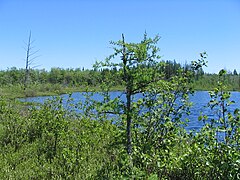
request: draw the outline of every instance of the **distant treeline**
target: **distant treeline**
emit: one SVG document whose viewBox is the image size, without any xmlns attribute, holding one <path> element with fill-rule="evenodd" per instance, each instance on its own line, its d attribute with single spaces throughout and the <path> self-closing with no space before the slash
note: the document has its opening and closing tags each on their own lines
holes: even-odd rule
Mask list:
<svg viewBox="0 0 240 180">
<path fill-rule="evenodd" d="M 202 90 L 213 90 L 214 86 L 215 88 L 218 83 L 219 79 L 219 78 L 217 74 L 210 74 L 206 73 L 201 77 L 199 78 L 194 81 L 194 85 L 195 89 Z M 229 72 L 224 77 L 224 85 L 225 85 L 227 90 L 232 91 L 240 91 L 240 75 Z"/>
<path fill-rule="evenodd" d="M 65 69 L 61 68 L 52 68 L 48 71 L 44 69 L 30 69 L 29 85 L 34 84 L 59 84 L 65 86 L 72 86 L 70 87 L 79 86 L 97 86 L 101 84 L 109 73 L 112 73 L 113 81 L 114 85 L 118 86 L 122 86 L 122 80 L 119 76 L 119 72 L 117 68 L 109 69 L 102 69 L 98 70 L 94 69 L 74 68 L 76 69 L 69 68 Z M 25 69 L 18 69 L 15 67 L 5 70 L 0 70 L 0 86 L 23 84 L 25 76 Z M 199 90 L 209 90 L 217 85 L 218 79 L 217 74 L 213 74 L 205 73 L 202 68 L 195 73 L 195 80 L 193 83 L 194 87 Z M 177 74 L 178 70 L 182 68 L 186 71 L 190 70 L 191 65 L 186 63 L 183 65 L 174 61 L 167 60 L 162 62 L 166 64 L 160 70 L 163 74 L 163 78 L 168 79 Z M 229 90 L 240 90 L 240 77 L 235 69 L 233 72 L 228 71 L 228 73 L 225 77 L 225 83 Z"/>
<path fill-rule="evenodd" d="M 117 68 L 109 69 L 100 69 L 102 70 L 90 69 L 92 70 L 81 68 L 77 68 L 73 69 L 69 68 L 65 69 L 61 68 L 51 68 L 50 72 L 44 69 L 30 69 L 30 74 L 29 83 L 45 83 L 58 84 L 74 86 L 75 85 L 96 85 L 101 83 L 104 79 L 106 74 L 110 72 L 115 77 L 117 76 L 118 72 Z M 16 67 L 12 67 L 12 68 L 5 70 L 0 71 L 0 85 L 7 85 L 12 84 L 12 85 L 24 83 L 25 73 L 25 69 L 17 69 Z M 162 67 L 161 70 L 167 80 L 172 76 L 175 75 L 180 68 L 185 68 L 186 72 L 190 67 L 190 65 L 186 64 L 183 66 L 175 61 L 165 61 L 165 66 Z M 121 85 L 121 80 L 115 78 L 116 85 Z M 203 71 L 198 74 L 204 75 Z"/>
</svg>

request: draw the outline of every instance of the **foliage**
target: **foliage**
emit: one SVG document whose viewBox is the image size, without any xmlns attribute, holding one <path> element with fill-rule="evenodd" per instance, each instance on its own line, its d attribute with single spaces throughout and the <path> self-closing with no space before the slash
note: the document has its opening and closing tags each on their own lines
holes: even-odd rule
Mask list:
<svg viewBox="0 0 240 180">
<path fill-rule="evenodd" d="M 199 61 L 193 61 L 191 66 L 185 67 L 180 67 L 166 76 L 166 69 L 170 65 L 158 60 L 157 55 L 158 49 L 156 45 L 158 38 L 150 39 L 145 35 L 141 43 L 127 43 L 123 40 L 114 43 L 114 54 L 107 60 L 98 64 L 101 70 L 95 69 L 91 71 L 77 71 L 99 76 L 93 78 L 92 82 L 98 79 L 102 91 L 97 93 L 103 97 L 99 100 L 94 99 L 96 92 L 85 92 L 85 100 L 75 104 L 70 94 L 66 100 L 60 97 L 53 97 L 42 104 L 28 104 L 8 99 L 0 94 L 0 179 L 240 179 L 239 127 L 240 111 L 236 109 L 232 111 L 231 106 L 234 102 L 229 100 L 231 93 L 226 90 L 229 75 L 222 69 L 217 76 L 217 83 L 215 89 L 209 93 L 210 100 L 207 106 L 209 114 L 200 114 L 199 121 L 203 121 L 204 125 L 200 131 L 185 132 L 187 121 L 186 116 L 191 113 L 191 103 L 188 96 L 193 93 L 192 86 L 197 79 L 196 74 L 201 73 L 201 68 L 205 65 L 206 53 L 201 53 Z M 34 84 L 35 88 L 61 90 L 62 83 L 65 79 L 64 70 L 54 68 L 50 84 L 47 73 L 44 80 L 45 86 Z M 119 83 L 126 88 L 120 96 L 112 97 L 109 89 Z M 131 135 L 131 152 L 128 151 L 127 121 L 130 116 L 131 121 L 130 125 Z M 15 69 L 12 78 L 16 79 L 21 77 Z M 22 90 L 21 86 L 16 82 L 15 91 Z M 51 83 L 57 83 L 54 88 Z M 68 71 L 74 74 L 75 71 Z"/>
<path fill-rule="evenodd" d="M 7 101 L 1 98 L 0 105 L 1 116 L 0 121 L 0 159 L 1 157 L 0 165 L 1 169 L 0 174 L 1 179 L 52 179 L 74 179 L 72 178 L 84 179 L 95 178 L 103 165 L 109 163 L 107 148 L 112 141 L 114 136 L 118 132 L 115 127 L 108 122 L 91 121 L 88 119 L 81 119 L 77 116 L 68 112 L 63 106 L 62 99 L 59 98 L 47 101 L 42 105 L 28 109 L 21 106 L 21 110 L 16 107 L 15 103 L 7 103 Z"/>
<path fill-rule="evenodd" d="M 199 116 L 199 120 L 204 122 L 205 125 L 202 127 L 201 131 L 192 136 L 191 147 L 191 151 L 188 152 L 183 160 L 185 169 L 188 170 L 186 173 L 195 179 L 200 179 L 201 176 L 207 179 L 240 179 L 239 169 L 240 165 L 239 142 L 239 126 L 239 122 L 240 114 L 238 108 L 231 112 L 230 107 L 234 102 L 229 100 L 230 96 L 230 92 L 225 91 L 224 78 L 226 74 L 226 70 L 221 70 L 219 73 L 219 79 L 218 86 L 214 90 L 209 93 L 211 99 L 208 104 L 208 108 L 213 112 L 214 118 L 210 118 L 204 114 Z M 195 164 L 199 168 L 193 168 Z M 192 172 L 189 172 L 190 168 Z"/>
<path fill-rule="evenodd" d="M 42 69 L 30 69 L 29 72 L 28 87 L 25 92 L 22 90 L 24 87 L 25 69 L 18 69 L 14 67 L 6 70 L 0 70 L 0 94 L 14 97 L 34 96 L 49 95 L 58 94 L 57 91 L 60 93 L 64 93 L 76 91 L 85 91 L 87 86 L 91 87 L 94 89 L 100 90 L 100 87 L 105 80 L 110 77 L 109 82 L 113 84 L 113 90 L 123 90 L 124 85 L 118 68 L 103 68 L 90 70 L 77 68 L 75 69 L 69 69 L 53 68 L 49 71 Z M 218 75 L 205 73 L 201 67 L 200 69 L 194 72 L 195 76 L 191 84 L 195 90 L 211 90 L 218 85 Z M 191 70 L 191 64 L 186 64 L 182 65 L 174 60 L 175 61 L 165 60 L 159 61 L 166 65 L 160 67 L 159 69 L 165 79 L 169 79 L 177 74 L 178 70 L 183 68 L 185 72 Z M 234 70 L 233 73 L 229 72 L 225 75 L 225 80 L 226 90 L 233 91 L 240 91 L 240 76 Z"/>
</svg>

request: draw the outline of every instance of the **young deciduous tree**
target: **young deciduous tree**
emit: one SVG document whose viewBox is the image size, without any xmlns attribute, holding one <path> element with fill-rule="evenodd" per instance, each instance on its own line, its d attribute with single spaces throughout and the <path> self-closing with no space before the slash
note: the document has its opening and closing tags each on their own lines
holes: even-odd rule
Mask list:
<svg viewBox="0 0 240 180">
<path fill-rule="evenodd" d="M 185 119 L 182 115 L 190 113 L 189 108 L 188 95 L 193 92 L 190 85 L 191 80 L 194 76 L 194 72 L 199 70 L 205 63 L 206 53 L 201 53 L 201 59 L 193 62 L 188 71 L 180 67 L 176 74 L 166 79 L 164 68 L 166 64 L 158 59 L 161 57 L 158 55 L 159 49 L 156 45 L 159 40 L 159 36 L 153 38 L 148 38 L 145 32 L 143 40 L 139 43 L 127 43 L 123 34 L 121 40 L 116 42 L 112 42 L 114 53 L 107 58 L 104 62 L 97 62 L 94 68 L 111 69 L 117 69 L 118 74 L 117 77 L 121 77 L 125 89 L 124 93 L 125 97 L 123 98 L 121 96 L 112 99 L 108 93 L 110 89 L 109 87 L 114 85 L 115 78 L 112 73 L 106 74 L 103 82 L 104 100 L 95 104 L 98 114 L 103 114 L 102 119 L 104 119 L 106 114 L 111 113 L 116 115 L 113 120 L 124 133 L 124 135 L 117 137 L 125 144 L 125 148 L 129 158 L 128 167 L 131 175 L 135 165 L 145 166 L 147 163 L 150 166 L 145 169 L 153 169 L 161 163 L 163 167 L 165 162 L 161 160 L 161 154 L 166 153 L 173 144 L 180 141 L 181 133 L 184 132 L 182 124 L 184 124 Z"/>
<path fill-rule="evenodd" d="M 132 152 L 132 132 L 133 110 L 133 96 L 138 93 L 143 93 L 150 86 L 158 81 L 162 76 L 160 70 L 159 72 L 159 67 L 163 65 L 156 61 L 161 57 L 157 55 L 159 49 L 156 45 L 160 37 L 156 36 L 154 39 L 148 38 L 145 32 L 143 40 L 139 43 L 129 43 L 125 42 L 124 34 L 122 34 L 122 40 L 115 42 L 111 42 L 115 47 L 113 48 L 115 52 L 107 58 L 105 62 L 97 63 L 96 64 L 98 68 L 117 68 L 124 83 L 125 88 L 126 102 L 124 106 L 124 112 L 126 120 L 126 140 L 127 138 L 126 146 L 127 152 L 130 156 Z M 115 63 L 111 61 L 117 56 L 121 58 L 120 62 Z"/>
</svg>

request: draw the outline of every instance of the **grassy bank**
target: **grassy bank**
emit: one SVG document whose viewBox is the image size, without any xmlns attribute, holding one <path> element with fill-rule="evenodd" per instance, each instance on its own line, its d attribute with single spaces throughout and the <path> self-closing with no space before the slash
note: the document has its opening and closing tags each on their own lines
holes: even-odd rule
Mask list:
<svg viewBox="0 0 240 180">
<path fill-rule="evenodd" d="M 16 98 L 30 97 L 43 96 L 48 96 L 64 94 L 75 92 L 83 92 L 90 91 L 88 92 L 97 91 L 101 91 L 101 88 L 97 86 L 98 87 L 88 86 L 78 86 L 76 87 L 64 86 L 60 84 L 39 84 L 37 85 L 33 85 L 29 86 L 25 91 L 22 85 L 12 85 L 4 86 L 0 87 L 0 95 L 3 96 L 13 99 Z M 113 88 L 111 88 L 111 91 L 116 91 L 123 90 L 123 87 L 121 86 L 117 86 Z"/>
<path fill-rule="evenodd" d="M 0 95 L 3 96 L 7 97 L 11 99 L 28 97 L 47 96 L 51 96 L 65 94 L 76 92 L 87 92 L 85 91 L 92 92 L 98 92 L 102 90 L 100 86 L 95 87 L 91 86 L 83 86 L 73 87 L 65 86 L 58 84 L 43 84 L 39 85 L 32 85 L 28 87 L 25 91 L 22 86 L 18 85 L 4 86 L 0 87 Z M 194 90 L 199 91 L 212 91 L 213 89 L 212 87 L 208 86 L 209 87 L 204 87 L 200 85 L 196 84 L 192 85 Z M 122 91 L 124 90 L 123 86 L 115 86 L 110 89 L 110 91 Z M 240 89 L 238 88 L 233 88 L 229 86 L 230 87 L 226 87 L 227 92 L 228 91 L 240 91 Z"/>
</svg>

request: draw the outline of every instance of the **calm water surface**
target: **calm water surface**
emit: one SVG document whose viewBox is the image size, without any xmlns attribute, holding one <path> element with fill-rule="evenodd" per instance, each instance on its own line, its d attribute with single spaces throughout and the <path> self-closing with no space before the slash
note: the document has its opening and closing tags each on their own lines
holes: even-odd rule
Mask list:
<svg viewBox="0 0 240 180">
<path fill-rule="evenodd" d="M 206 106 L 210 99 L 210 97 L 207 91 L 198 91 L 192 96 L 190 96 L 190 101 L 193 102 L 193 106 L 191 108 L 191 114 L 187 117 L 190 121 L 188 124 L 187 130 L 196 130 L 200 129 L 203 125 L 203 123 L 198 121 L 198 117 L 202 111 L 204 115 L 208 115 L 209 118 L 213 118 L 215 117 L 214 113 L 209 109 L 211 108 L 206 108 Z M 234 100 L 236 104 L 230 105 L 229 110 L 233 112 L 235 108 L 239 108 L 240 110 L 240 92 L 231 92 L 231 96 L 230 100 Z M 51 97 L 47 96 L 43 97 L 33 97 L 22 99 L 21 98 L 22 101 L 33 102 L 44 103 L 44 101 L 50 98 L 51 100 Z M 73 98 L 73 103 L 84 102 L 85 98 L 83 95 L 85 93 L 75 92 L 77 93 L 73 93 L 71 97 Z M 115 92 L 111 92 L 111 97 L 114 98 L 120 96 L 123 100 L 125 95 L 121 92 L 117 91 Z M 100 101 L 103 99 L 101 95 L 97 93 L 93 94 L 93 99 Z M 63 97 L 63 102 L 66 103 L 69 96 L 70 95 L 61 95 L 62 99 Z"/>
</svg>

